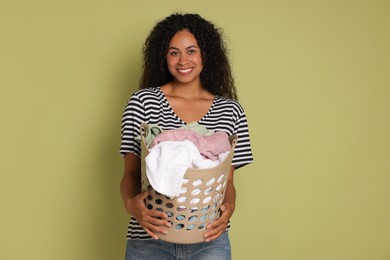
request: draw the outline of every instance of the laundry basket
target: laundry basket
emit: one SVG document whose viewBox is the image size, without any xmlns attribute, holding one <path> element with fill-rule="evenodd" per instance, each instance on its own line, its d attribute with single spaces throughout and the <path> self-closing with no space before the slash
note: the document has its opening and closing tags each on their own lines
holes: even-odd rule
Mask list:
<svg viewBox="0 0 390 260">
<path fill-rule="evenodd" d="M 144 201 L 148 209 L 155 209 L 164 212 L 168 215 L 168 220 L 171 224 L 167 234 L 159 234 L 159 239 L 174 243 L 189 244 L 203 242 L 204 240 L 203 236 L 206 231 L 207 225 L 215 220 L 219 217 L 219 210 L 224 198 L 231 164 L 237 139 L 235 135 L 228 137 L 232 147 L 226 159 L 218 165 L 212 168 L 204 169 L 194 169 L 190 168 L 186 171 L 180 195 L 174 198 L 170 198 L 155 191 L 150 185 L 146 175 L 145 158 L 149 153 L 144 140 L 144 135 L 148 127 L 146 124 L 141 124 L 141 153 L 142 157 L 141 164 L 141 175 L 142 191 L 148 190 L 150 194 Z"/>
</svg>

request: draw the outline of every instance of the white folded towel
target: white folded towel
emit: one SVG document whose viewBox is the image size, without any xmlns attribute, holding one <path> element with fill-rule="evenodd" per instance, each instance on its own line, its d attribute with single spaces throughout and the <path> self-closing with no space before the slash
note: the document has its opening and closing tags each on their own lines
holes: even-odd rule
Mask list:
<svg viewBox="0 0 390 260">
<path fill-rule="evenodd" d="M 202 168 L 200 169 L 210 168 L 218 165 L 228 156 L 229 152 L 222 153 L 217 160 L 204 159 L 195 145 L 191 142 L 187 140 L 182 141 L 165 141 L 160 143 L 153 147 L 145 158 L 146 168 L 146 174 L 153 189 L 162 194 L 172 197 L 179 196 L 182 186 L 184 175 L 188 168 Z"/>
</svg>

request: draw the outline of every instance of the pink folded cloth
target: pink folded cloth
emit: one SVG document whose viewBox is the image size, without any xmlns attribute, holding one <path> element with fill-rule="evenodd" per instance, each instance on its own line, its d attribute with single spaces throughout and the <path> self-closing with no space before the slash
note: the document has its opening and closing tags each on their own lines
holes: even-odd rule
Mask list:
<svg viewBox="0 0 390 260">
<path fill-rule="evenodd" d="M 228 136 L 225 132 L 220 131 L 210 135 L 203 135 L 199 134 L 194 131 L 187 129 L 176 129 L 172 130 L 167 130 L 163 132 L 156 136 L 152 143 L 150 147 L 151 148 L 161 142 L 166 141 L 182 141 L 187 140 L 193 143 L 198 149 L 201 155 L 205 158 L 213 160 L 217 160 L 219 154 L 230 151 L 231 147 Z"/>
</svg>

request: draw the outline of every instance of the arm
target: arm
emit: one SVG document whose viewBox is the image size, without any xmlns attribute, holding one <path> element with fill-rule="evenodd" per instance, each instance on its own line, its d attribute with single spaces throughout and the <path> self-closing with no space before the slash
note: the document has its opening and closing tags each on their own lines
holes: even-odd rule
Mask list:
<svg viewBox="0 0 390 260">
<path fill-rule="evenodd" d="M 145 207 L 144 199 L 148 196 L 148 192 L 141 193 L 141 162 L 139 157 L 131 153 L 127 153 L 124 158 L 124 174 L 121 180 L 120 187 L 121 195 L 126 209 L 129 214 L 133 216 L 151 237 L 158 239 L 156 233 L 168 233 L 163 227 L 170 227 L 170 225 L 167 221 L 167 216 L 165 213 L 155 210 L 150 210 Z"/>
<path fill-rule="evenodd" d="M 221 214 L 220 218 L 207 226 L 208 232 L 207 231 L 204 236 L 206 243 L 217 238 L 225 232 L 229 221 L 235 209 L 236 191 L 234 185 L 233 179 L 234 169 L 233 165 L 230 170 L 226 189 L 224 201 L 220 209 L 221 210 Z"/>
</svg>

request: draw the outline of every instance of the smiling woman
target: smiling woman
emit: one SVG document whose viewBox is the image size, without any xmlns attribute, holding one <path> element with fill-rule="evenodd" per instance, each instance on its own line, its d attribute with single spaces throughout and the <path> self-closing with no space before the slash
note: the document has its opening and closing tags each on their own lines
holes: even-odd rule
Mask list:
<svg viewBox="0 0 390 260">
<path fill-rule="evenodd" d="M 203 68 L 201 53 L 198 45 L 197 41 L 192 33 L 185 29 L 176 33 L 171 40 L 169 46 L 169 50 L 167 56 L 167 61 L 168 69 L 174 78 L 173 82 L 177 85 L 178 84 L 188 84 L 188 83 L 200 85 L 200 74 Z"/>
<path fill-rule="evenodd" d="M 144 59 L 140 90 L 132 95 L 123 113 L 121 153 L 124 157 L 124 173 L 121 183 L 121 192 L 126 210 L 132 216 L 129 226 L 126 259 L 204 259 L 223 260 L 231 258 L 230 242 L 227 231 L 230 227 L 230 220 L 235 208 L 236 193 L 233 181 L 233 174 L 236 169 L 253 162 L 247 122 L 244 110 L 236 100 L 236 93 L 225 46 L 220 31 L 210 22 L 195 14 L 175 14 L 166 18 L 155 26 L 146 41 L 143 49 Z M 141 153 L 139 137 L 139 130 L 142 123 L 158 125 L 163 131 L 180 128 L 194 122 L 212 132 L 223 131 L 230 135 L 237 135 L 237 140 L 231 166 L 226 183 L 226 189 L 220 210 L 219 218 L 207 226 L 203 238 L 206 243 L 188 244 L 179 244 L 158 240 L 162 234 L 166 234 L 171 225 L 170 216 L 164 212 L 145 206 L 145 199 L 150 197 L 150 192 L 141 192 Z"/>
</svg>

